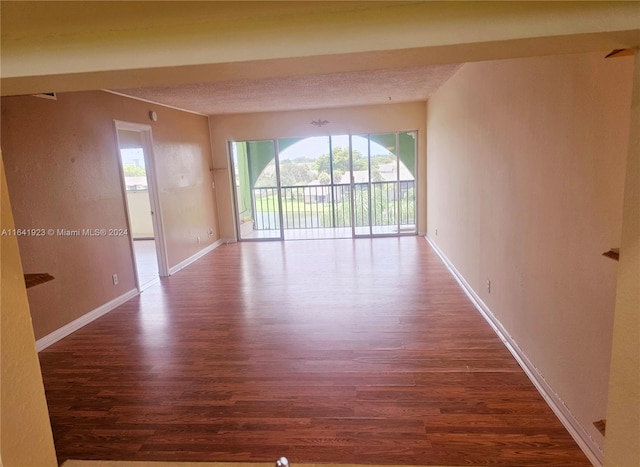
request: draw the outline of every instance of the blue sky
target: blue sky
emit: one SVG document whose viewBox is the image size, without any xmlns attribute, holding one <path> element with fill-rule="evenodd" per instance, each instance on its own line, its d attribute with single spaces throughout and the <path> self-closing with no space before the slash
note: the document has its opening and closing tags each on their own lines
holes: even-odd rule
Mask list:
<svg viewBox="0 0 640 467">
<path fill-rule="evenodd" d="M 319 157 L 320 155 L 329 153 L 329 136 L 321 136 L 319 137 L 310 137 L 292 145 L 280 153 L 280 160 L 294 159 L 302 156 L 312 158 Z M 367 139 L 360 136 L 352 136 L 353 149 L 358 151 L 364 155 L 367 155 Z M 337 136 L 332 136 L 331 140 L 333 147 L 348 147 L 349 141 L 348 135 L 339 135 Z M 371 142 L 371 151 L 372 155 L 389 155 L 389 151 L 378 143 Z"/>
<path fill-rule="evenodd" d="M 145 166 L 143 148 L 130 148 L 128 149 L 120 149 L 121 158 L 123 163 L 123 167 L 128 165 L 132 165 L 144 168 Z"/>
</svg>

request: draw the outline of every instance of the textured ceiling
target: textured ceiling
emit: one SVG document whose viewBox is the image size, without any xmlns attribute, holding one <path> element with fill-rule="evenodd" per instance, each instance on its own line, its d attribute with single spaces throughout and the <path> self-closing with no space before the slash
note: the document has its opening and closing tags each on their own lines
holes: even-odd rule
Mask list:
<svg viewBox="0 0 640 467">
<path fill-rule="evenodd" d="M 449 79 L 460 66 L 459 64 L 447 64 L 391 69 L 287 77 L 256 80 L 240 80 L 202 83 L 165 87 L 155 87 L 114 90 L 120 93 L 183 109 L 210 115 L 236 113 L 246 113 L 324 108 L 418 101 L 424 101 L 445 82 Z"/>
</svg>

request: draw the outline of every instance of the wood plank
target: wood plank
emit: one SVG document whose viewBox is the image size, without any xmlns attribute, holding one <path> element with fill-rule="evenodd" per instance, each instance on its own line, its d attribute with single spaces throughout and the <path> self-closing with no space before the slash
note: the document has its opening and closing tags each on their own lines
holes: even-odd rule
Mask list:
<svg viewBox="0 0 640 467">
<path fill-rule="evenodd" d="M 45 283 L 54 279 L 54 277 L 47 273 L 30 273 L 28 274 L 24 274 L 26 288 L 30 288 L 37 285 Z"/>
<path fill-rule="evenodd" d="M 292 462 L 400 464 L 493 465 L 590 465 L 586 458 L 491 329 L 481 317 L 422 237 L 223 245 L 180 272 L 146 289 L 144 293 L 40 353 L 40 358 L 59 460 L 82 459 L 193 461 L 272 461 L 285 454 Z"/>
<path fill-rule="evenodd" d="M 614 260 L 619 261 L 620 251 L 619 253 L 619 248 L 612 248 L 606 252 L 605 251 L 602 255 L 606 257 L 610 258 Z"/>
<path fill-rule="evenodd" d="M 598 429 L 600 433 L 604 436 L 606 431 L 606 419 L 602 419 L 600 420 L 592 423 Z"/>
</svg>

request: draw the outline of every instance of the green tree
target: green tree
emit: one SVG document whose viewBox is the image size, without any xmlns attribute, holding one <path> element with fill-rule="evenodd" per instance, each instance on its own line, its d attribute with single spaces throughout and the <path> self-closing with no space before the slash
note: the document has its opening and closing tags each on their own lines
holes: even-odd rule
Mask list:
<svg viewBox="0 0 640 467">
<path fill-rule="evenodd" d="M 146 173 L 145 168 L 132 165 L 125 165 L 123 168 L 123 172 L 125 176 L 146 176 Z"/>
<path fill-rule="evenodd" d="M 318 174 L 318 179 L 320 183 L 325 185 L 330 184 L 331 180 L 329 174 L 325 173 L 326 172 L 322 172 Z"/>
<path fill-rule="evenodd" d="M 349 152 L 348 148 L 336 147 L 332 149 L 333 159 L 333 167 L 335 178 L 349 171 Z M 330 161 L 329 154 L 324 154 L 317 158 L 313 167 L 319 173 L 325 173 L 330 175 L 331 166 Z M 353 168 L 355 171 L 362 170 L 367 170 L 368 166 L 366 158 L 357 150 L 353 150 L 352 154 L 353 160 Z"/>
<path fill-rule="evenodd" d="M 281 161 L 280 168 L 280 178 L 282 186 L 295 186 L 306 185 L 313 180 L 313 176 L 310 170 L 310 164 L 307 162 L 301 162 L 289 160 Z"/>
</svg>

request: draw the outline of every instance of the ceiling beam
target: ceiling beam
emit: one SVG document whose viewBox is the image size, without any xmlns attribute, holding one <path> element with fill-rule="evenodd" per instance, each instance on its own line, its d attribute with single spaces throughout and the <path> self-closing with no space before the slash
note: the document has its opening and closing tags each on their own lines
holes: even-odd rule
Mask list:
<svg viewBox="0 0 640 467">
<path fill-rule="evenodd" d="M 1 95 L 111 88 L 126 88 L 240 79 L 257 79 L 310 74 L 343 72 L 440 63 L 451 63 L 513 57 L 637 47 L 640 43 L 640 10 L 638 2 L 10 2 L 1 3 Z"/>
</svg>

